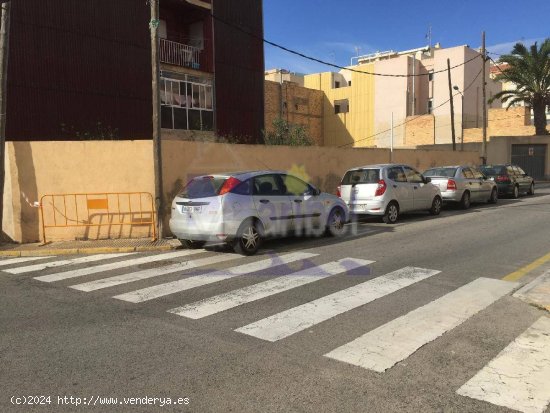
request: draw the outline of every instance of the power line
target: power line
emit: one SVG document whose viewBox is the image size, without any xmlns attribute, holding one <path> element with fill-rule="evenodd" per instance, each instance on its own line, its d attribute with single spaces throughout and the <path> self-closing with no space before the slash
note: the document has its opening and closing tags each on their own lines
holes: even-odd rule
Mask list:
<svg viewBox="0 0 550 413">
<path fill-rule="evenodd" d="M 354 141 L 355 142 L 344 144 L 337 147 L 340 148 L 355 144 L 355 143 L 370 139 L 371 139 L 377 136 L 391 131 L 391 128 L 385 130 L 369 136 L 365 138 Z M 410 118 L 397 125 L 395 125 L 393 129 L 405 125 L 407 123 L 417 119 L 423 115 L 418 115 L 420 116 Z M 474 78 L 470 84 L 462 91 L 465 92 L 474 84 L 476 80 L 482 72 L 483 67 Z M 440 104 L 432 109 L 432 112 L 450 102 L 451 98 Z M 455 93 L 452 97 L 453 98 L 459 95 L 459 93 Z"/>
<path fill-rule="evenodd" d="M 370 75 L 374 76 L 406 78 L 413 77 L 427 76 L 448 71 L 444 69 L 427 73 L 409 74 L 388 74 L 364 71 L 342 66 L 319 59 L 294 50 L 276 43 L 268 40 L 237 25 L 228 22 L 218 17 L 211 14 L 212 18 L 228 26 L 236 29 L 267 44 L 287 52 L 315 62 L 342 70 L 346 70 L 355 73 Z M 464 65 L 482 56 L 479 54 L 469 59 L 450 68 L 451 70 Z"/>
</svg>

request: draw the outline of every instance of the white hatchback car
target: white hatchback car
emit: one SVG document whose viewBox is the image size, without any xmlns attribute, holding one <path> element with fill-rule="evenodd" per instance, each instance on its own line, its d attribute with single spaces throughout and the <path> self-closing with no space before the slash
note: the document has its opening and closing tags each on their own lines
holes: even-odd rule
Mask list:
<svg viewBox="0 0 550 413">
<path fill-rule="evenodd" d="M 201 176 L 192 179 L 173 201 L 171 207 L 170 230 L 188 248 L 200 247 L 208 241 L 222 241 L 231 244 L 236 252 L 246 255 L 253 255 L 258 249 L 263 237 L 284 236 L 291 232 L 300 235 L 320 235 L 326 232 L 331 235 L 340 235 L 344 233 L 344 225 L 349 219 L 349 211 L 346 205 L 340 198 L 327 193 L 323 193 L 312 185 L 294 176 L 281 171 L 255 171 Z"/>
<path fill-rule="evenodd" d="M 437 215 L 441 212 L 442 202 L 440 188 L 430 182 L 430 178 L 426 178 L 416 170 L 408 165 L 396 164 L 379 164 L 355 168 L 347 171 L 342 180 L 337 193 L 348 205 L 351 213 L 362 215 L 375 215 L 382 216 L 385 223 L 395 223 L 400 213 L 412 211 L 427 210 L 433 215 Z"/>
</svg>

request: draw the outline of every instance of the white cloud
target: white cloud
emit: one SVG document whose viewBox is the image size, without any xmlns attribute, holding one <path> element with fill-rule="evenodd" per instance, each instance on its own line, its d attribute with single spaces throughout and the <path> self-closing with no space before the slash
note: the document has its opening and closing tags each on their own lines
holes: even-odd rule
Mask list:
<svg viewBox="0 0 550 413">
<path fill-rule="evenodd" d="M 528 47 L 536 42 L 540 45 L 545 39 L 541 37 L 542 38 L 524 39 L 519 39 L 514 41 L 496 44 L 497 45 L 487 46 L 487 52 L 495 54 L 509 54 L 512 50 L 514 45 L 519 42 L 523 44 Z"/>
</svg>

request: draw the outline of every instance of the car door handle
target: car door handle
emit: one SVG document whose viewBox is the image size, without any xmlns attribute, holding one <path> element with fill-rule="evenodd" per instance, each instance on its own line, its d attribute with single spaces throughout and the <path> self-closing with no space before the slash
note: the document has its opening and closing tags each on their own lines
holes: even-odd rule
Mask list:
<svg viewBox="0 0 550 413">
<path fill-rule="evenodd" d="M 269 203 L 270 201 L 266 199 L 262 199 L 258 202 L 265 204 Z"/>
<path fill-rule="evenodd" d="M 469 182 L 469 185 L 472 185 L 472 182 Z"/>
<path fill-rule="evenodd" d="M 397 185 L 393 185 L 393 188 L 397 188 Z"/>
<path fill-rule="evenodd" d="M 416 186 L 414 186 L 415 191 L 418 187 Z"/>
<path fill-rule="evenodd" d="M 299 203 L 303 202 L 303 200 L 299 199 L 294 199 L 294 202 Z"/>
</svg>

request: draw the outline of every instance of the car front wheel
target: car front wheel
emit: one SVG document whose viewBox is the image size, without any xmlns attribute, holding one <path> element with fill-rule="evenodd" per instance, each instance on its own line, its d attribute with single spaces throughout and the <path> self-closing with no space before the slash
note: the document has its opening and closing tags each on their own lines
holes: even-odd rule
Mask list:
<svg viewBox="0 0 550 413">
<path fill-rule="evenodd" d="M 341 208 L 334 208 L 330 213 L 328 218 L 326 230 L 326 234 L 332 236 L 342 236 L 345 231 L 345 215 Z"/>
<path fill-rule="evenodd" d="M 528 195 L 534 195 L 535 191 L 535 188 L 534 183 L 531 183 L 528 193 Z"/>
<path fill-rule="evenodd" d="M 437 196 L 433 199 L 432 204 L 432 206 L 429 211 L 431 215 L 433 215 L 435 216 L 440 214 L 442 207 L 442 201 L 440 197 L 438 196 Z"/>
<path fill-rule="evenodd" d="M 491 195 L 488 201 L 488 202 L 492 204 L 496 204 L 498 200 L 498 192 L 496 188 L 493 188 L 491 192 Z"/>
<path fill-rule="evenodd" d="M 262 239 L 262 232 L 260 223 L 252 219 L 247 219 L 241 226 L 237 232 L 237 236 L 233 242 L 233 247 L 236 253 L 243 255 L 254 255 L 259 249 Z"/>
</svg>

